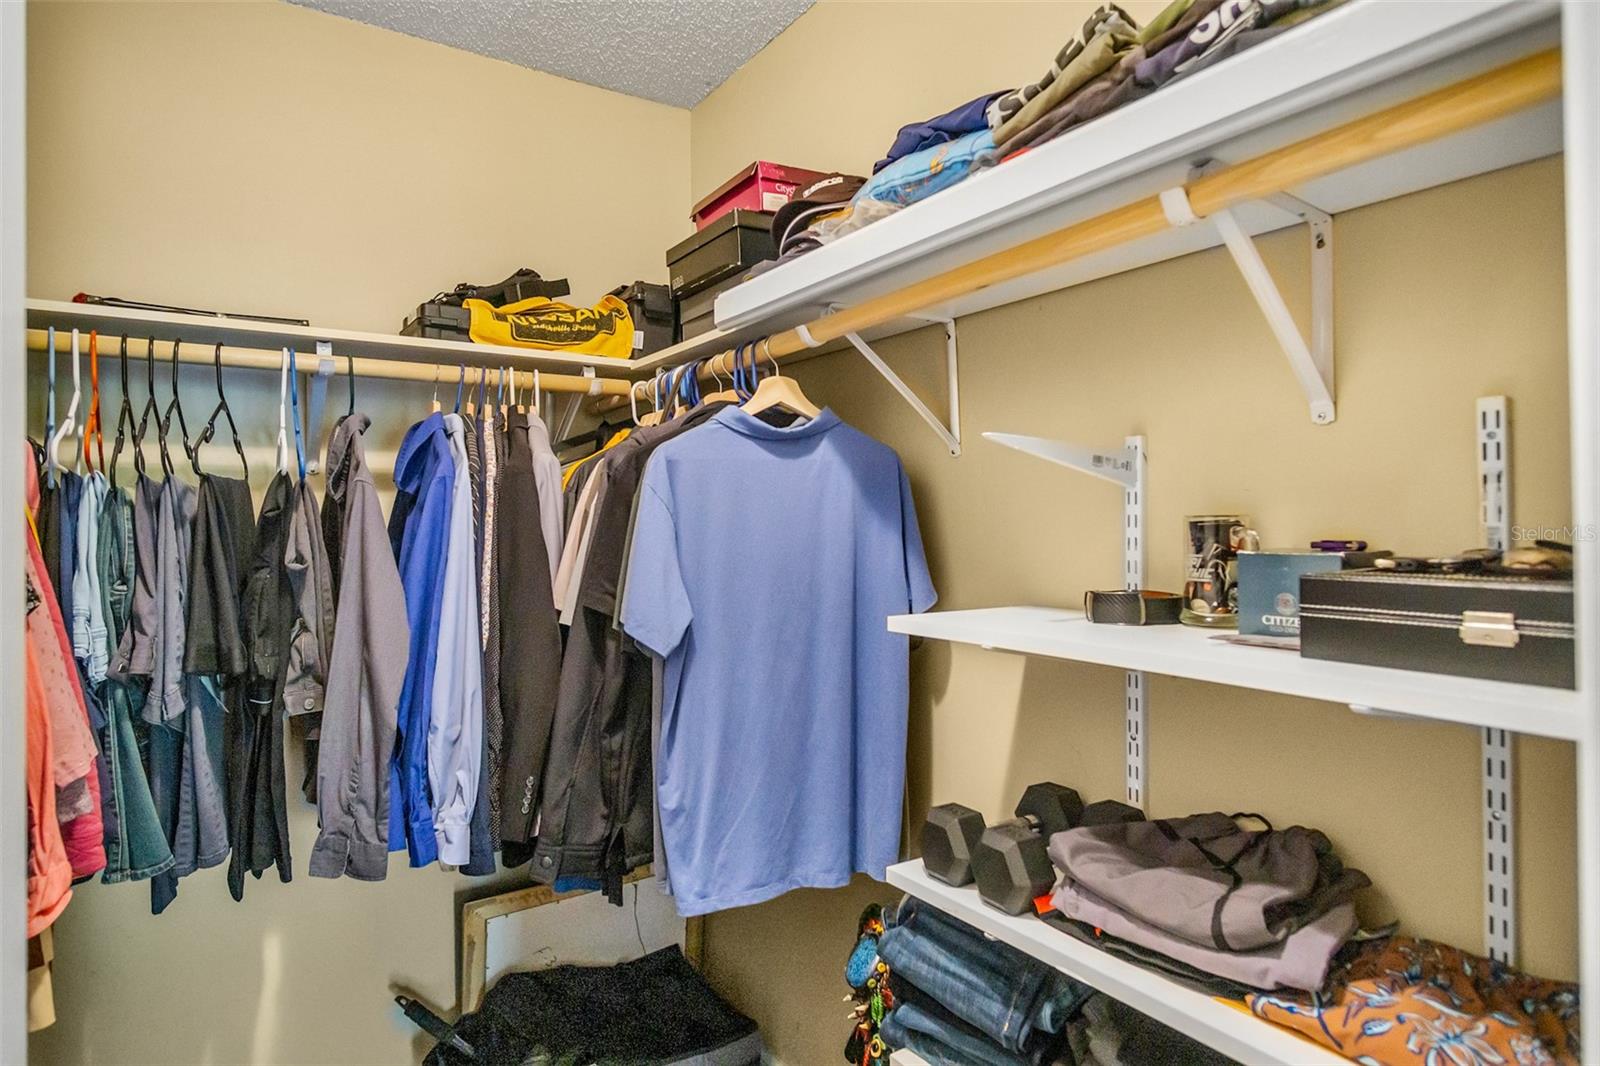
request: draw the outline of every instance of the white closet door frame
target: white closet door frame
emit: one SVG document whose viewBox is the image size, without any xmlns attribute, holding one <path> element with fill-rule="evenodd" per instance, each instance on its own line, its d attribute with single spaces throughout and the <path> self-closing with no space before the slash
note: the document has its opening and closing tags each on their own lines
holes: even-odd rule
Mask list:
<svg viewBox="0 0 1600 1066">
<path fill-rule="evenodd" d="M 26 1063 L 26 907 L 27 885 L 23 623 L 18 611 L 23 581 L 24 526 L 16 510 L 23 496 L 23 466 L 15 450 L 20 442 L 12 436 L 7 457 L 0 464 L 0 500 L 5 502 L 0 528 L 0 589 L 7 590 L 6 619 L 0 626 L 0 782 L 9 782 L 0 798 L 0 1063 Z M 0 2 L 0 426 L 25 426 L 26 363 L 24 306 L 25 294 L 25 4 Z"/>
</svg>

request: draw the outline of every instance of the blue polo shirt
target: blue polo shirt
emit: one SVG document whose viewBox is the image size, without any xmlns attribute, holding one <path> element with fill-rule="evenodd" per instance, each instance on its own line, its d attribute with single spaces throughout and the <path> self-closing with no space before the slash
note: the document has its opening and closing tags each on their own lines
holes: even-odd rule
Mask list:
<svg viewBox="0 0 1600 1066">
<path fill-rule="evenodd" d="M 780 429 L 731 406 L 703 426 L 661 445 L 650 459 L 641 486 L 621 621 L 630 637 L 664 660 L 660 751 L 656 771 L 662 835 L 679 912 L 689 916 L 760 902 L 799 887 L 840 887 L 858 870 L 880 878 L 899 852 L 909 690 L 907 637 L 887 631 L 888 615 L 926 610 L 935 602 L 906 475 L 895 452 L 824 411 L 811 421 Z"/>
<path fill-rule="evenodd" d="M 396 745 L 390 763 L 388 848 L 392 851 L 408 848 L 411 867 L 428 865 L 438 859 L 427 771 L 427 739 L 431 717 L 431 705 L 455 469 L 442 414 L 434 413 L 408 430 L 394 463 L 397 494 L 389 521 L 389 531 L 403 585 L 410 636 L 408 664 L 397 709 Z"/>
</svg>

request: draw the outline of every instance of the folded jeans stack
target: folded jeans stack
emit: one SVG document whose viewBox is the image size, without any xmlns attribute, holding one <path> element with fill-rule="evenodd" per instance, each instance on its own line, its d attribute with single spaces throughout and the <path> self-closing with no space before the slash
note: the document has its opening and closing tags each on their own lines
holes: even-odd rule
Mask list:
<svg viewBox="0 0 1600 1066">
<path fill-rule="evenodd" d="M 1066 1024 L 1094 990 L 910 896 L 886 919 L 888 926 L 877 949 L 893 976 L 897 1006 L 883 1018 L 882 1033 L 891 1047 L 906 1047 L 933 1063 L 1015 1066 L 1049 1061 Z"/>
<path fill-rule="evenodd" d="M 1333 956 L 1357 930 L 1352 895 L 1371 883 L 1362 872 L 1344 867 L 1324 834 L 1298 825 L 1285 830 L 1243 828 L 1238 822 L 1254 817 L 1209 813 L 1174 819 L 1087 827 L 1056 834 L 1050 842 L 1051 859 L 1067 875 L 1052 899 L 1059 925 L 1097 943 L 1107 938 L 1133 946 L 1127 954 L 1146 964 L 1153 955 L 1175 963 L 1156 967 L 1177 977 L 1189 969 L 1204 986 L 1206 974 L 1221 979 L 1225 986 L 1211 990 L 1234 992 L 1227 984 L 1259 989 L 1287 988 L 1314 991 L 1322 985 Z"/>
</svg>

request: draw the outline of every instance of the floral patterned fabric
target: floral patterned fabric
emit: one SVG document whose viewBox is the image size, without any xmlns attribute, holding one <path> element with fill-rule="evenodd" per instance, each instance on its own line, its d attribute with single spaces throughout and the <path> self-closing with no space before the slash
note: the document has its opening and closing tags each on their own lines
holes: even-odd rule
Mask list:
<svg viewBox="0 0 1600 1066">
<path fill-rule="evenodd" d="M 1255 1015 L 1292 1029 L 1365 1066 L 1525 1066 L 1579 1063 L 1579 1001 L 1577 985 L 1527 976 L 1494 961 L 1434 942 L 1396 936 L 1354 947 L 1337 964 L 1322 992 L 1302 995 L 1256 994 L 1247 999 Z"/>
</svg>

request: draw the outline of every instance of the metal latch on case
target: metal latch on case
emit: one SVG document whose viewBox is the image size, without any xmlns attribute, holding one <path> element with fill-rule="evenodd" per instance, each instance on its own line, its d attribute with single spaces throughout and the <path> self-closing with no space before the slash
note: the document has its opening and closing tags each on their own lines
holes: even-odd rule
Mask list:
<svg viewBox="0 0 1600 1066">
<path fill-rule="evenodd" d="M 1508 648 L 1517 646 L 1521 637 L 1516 629 L 1514 615 L 1508 612 L 1464 611 L 1458 633 L 1463 643 L 1478 646 Z"/>
</svg>

